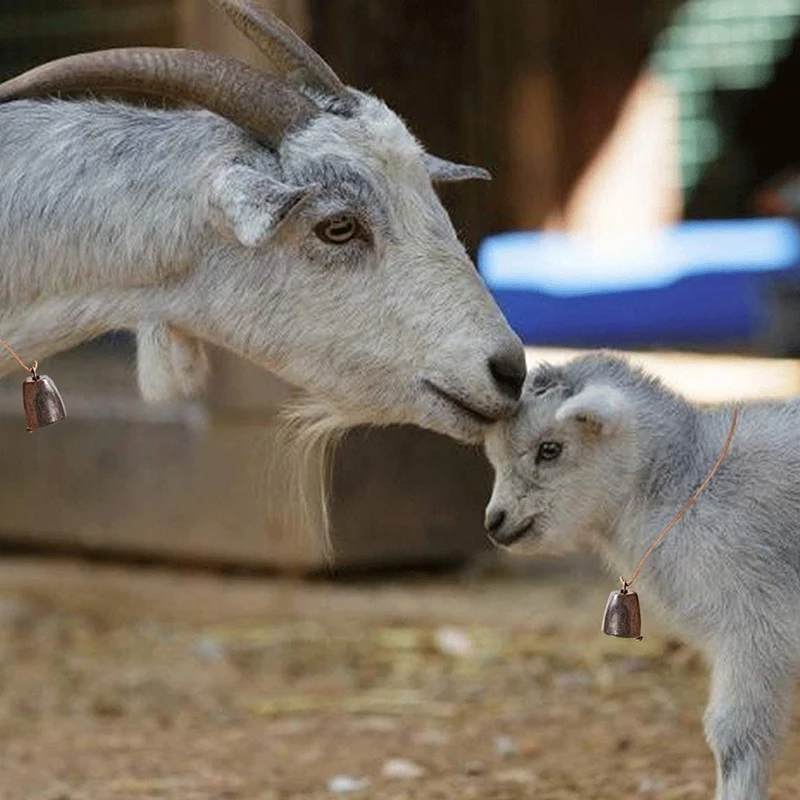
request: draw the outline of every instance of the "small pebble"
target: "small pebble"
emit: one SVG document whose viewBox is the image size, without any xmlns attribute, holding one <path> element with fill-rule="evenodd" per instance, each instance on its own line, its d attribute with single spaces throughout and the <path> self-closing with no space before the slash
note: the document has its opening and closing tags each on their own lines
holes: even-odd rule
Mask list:
<svg viewBox="0 0 800 800">
<path fill-rule="evenodd" d="M 522 738 L 519 743 L 519 750 L 521 756 L 528 757 L 532 757 L 540 755 L 542 750 L 541 742 L 537 739 L 529 737 L 527 738 Z"/>
<path fill-rule="evenodd" d="M 338 775 L 328 780 L 328 790 L 335 794 L 346 794 L 358 792 L 366 790 L 370 785 L 370 781 L 365 778 L 358 778 L 346 775 Z"/>
<path fill-rule="evenodd" d="M 382 772 L 383 777 L 393 779 L 408 780 L 421 778 L 426 774 L 426 770 L 420 765 L 412 761 L 405 759 L 390 759 L 383 764 Z"/>
<path fill-rule="evenodd" d="M 655 778 L 645 777 L 640 780 L 638 787 L 638 792 L 641 794 L 654 794 L 663 792 L 666 787 L 666 784 L 663 780 Z"/>
<path fill-rule="evenodd" d="M 204 637 L 192 643 L 190 649 L 193 655 L 203 661 L 210 663 L 218 663 L 224 661 L 226 654 L 226 649 L 223 643 L 219 640 L 213 637 Z"/>
<path fill-rule="evenodd" d="M 436 645 L 440 652 L 446 655 L 457 657 L 468 657 L 474 653 L 474 644 L 471 637 L 467 633 L 461 629 L 452 627 L 442 627 L 437 630 L 435 636 Z"/>
<path fill-rule="evenodd" d="M 502 757 L 507 758 L 519 754 L 519 747 L 514 739 L 505 735 L 499 735 L 494 738 L 494 748 L 496 753 Z"/>
</svg>

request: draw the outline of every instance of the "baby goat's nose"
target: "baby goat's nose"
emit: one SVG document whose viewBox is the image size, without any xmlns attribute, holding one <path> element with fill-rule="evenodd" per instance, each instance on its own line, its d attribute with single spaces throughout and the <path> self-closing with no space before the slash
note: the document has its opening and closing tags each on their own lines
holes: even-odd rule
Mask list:
<svg viewBox="0 0 800 800">
<path fill-rule="evenodd" d="M 515 401 L 520 397 L 526 376 L 526 365 L 524 352 L 520 346 L 499 351 L 489 358 L 488 367 L 496 385 L 503 394 Z"/>
<path fill-rule="evenodd" d="M 490 535 L 496 533 L 502 526 L 506 517 L 506 512 L 501 509 L 494 509 L 488 510 L 485 516 L 485 528 Z"/>
</svg>

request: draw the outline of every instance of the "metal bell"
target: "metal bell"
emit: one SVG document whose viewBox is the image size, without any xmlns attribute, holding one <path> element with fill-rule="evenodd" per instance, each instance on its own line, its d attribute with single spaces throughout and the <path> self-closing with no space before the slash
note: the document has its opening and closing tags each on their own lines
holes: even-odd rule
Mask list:
<svg viewBox="0 0 800 800">
<path fill-rule="evenodd" d="M 64 404 L 60 394 L 54 383 L 49 377 L 44 375 L 40 376 L 34 372 L 23 382 L 23 403 L 27 421 L 26 431 L 30 432 L 37 428 L 46 426 L 62 420 L 66 415 Z"/>
<path fill-rule="evenodd" d="M 641 619 L 639 602 L 637 593 L 623 588 L 622 590 L 613 591 L 608 598 L 602 625 L 602 630 L 605 634 L 618 637 L 641 639 Z"/>
</svg>

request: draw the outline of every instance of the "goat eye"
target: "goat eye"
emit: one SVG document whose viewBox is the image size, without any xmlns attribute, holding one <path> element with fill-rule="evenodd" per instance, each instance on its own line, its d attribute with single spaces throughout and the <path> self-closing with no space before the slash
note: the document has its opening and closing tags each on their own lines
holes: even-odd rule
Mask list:
<svg viewBox="0 0 800 800">
<path fill-rule="evenodd" d="M 347 243 L 357 235 L 360 230 L 360 226 L 355 217 L 348 215 L 344 215 L 330 218 L 318 224 L 315 228 L 316 235 L 323 241 L 330 244 L 338 245 Z"/>
<path fill-rule="evenodd" d="M 535 461 L 539 463 L 543 461 L 552 461 L 558 458 L 562 451 L 563 447 L 561 443 L 549 441 L 541 443 L 538 449 Z"/>
</svg>

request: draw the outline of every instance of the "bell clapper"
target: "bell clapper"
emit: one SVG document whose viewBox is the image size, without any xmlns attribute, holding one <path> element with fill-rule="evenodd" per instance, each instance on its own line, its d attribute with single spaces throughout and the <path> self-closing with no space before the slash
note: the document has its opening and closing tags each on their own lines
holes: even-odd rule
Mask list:
<svg viewBox="0 0 800 800">
<path fill-rule="evenodd" d="M 626 638 L 636 638 L 638 642 L 643 639 L 641 632 L 641 621 L 638 597 L 636 593 L 628 590 L 638 576 L 644 562 L 671 529 L 694 503 L 709 483 L 721 464 L 730 446 L 738 420 L 739 409 L 735 408 L 731 425 L 724 447 L 713 468 L 688 502 L 663 530 L 639 561 L 630 581 L 620 576 L 622 588 L 611 593 L 607 602 L 601 630 L 608 635 Z"/>
<path fill-rule="evenodd" d="M 12 356 L 29 375 L 23 383 L 23 404 L 27 420 L 26 431 L 30 432 L 39 427 L 43 427 L 59 421 L 67 415 L 62 398 L 54 382 L 47 375 L 38 375 L 38 361 L 34 361 L 32 368 L 25 364 L 10 346 L 0 338 L 0 345 L 6 348 Z"/>
</svg>

